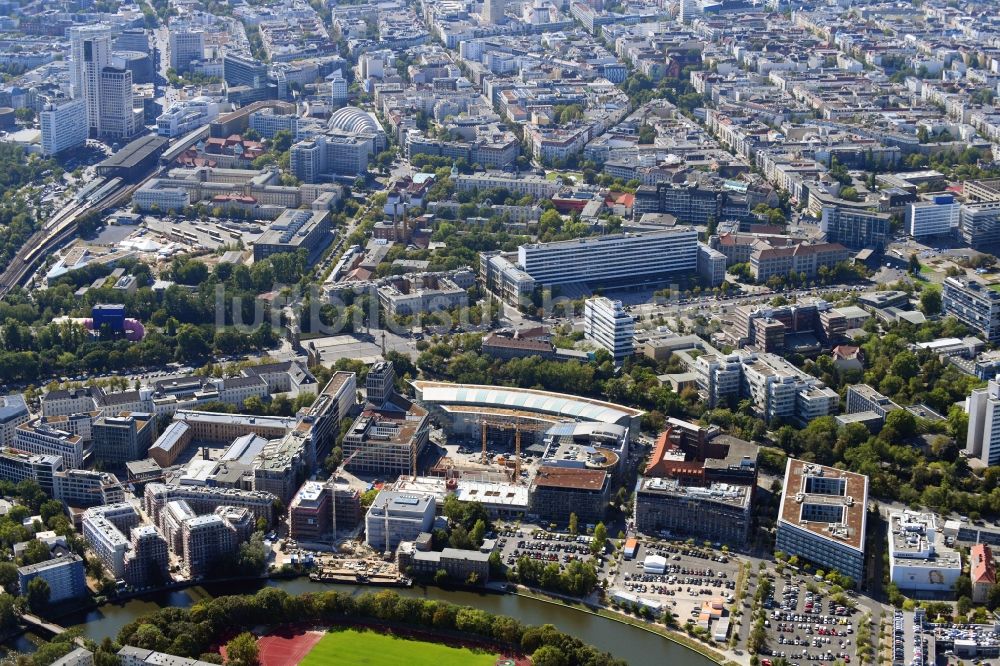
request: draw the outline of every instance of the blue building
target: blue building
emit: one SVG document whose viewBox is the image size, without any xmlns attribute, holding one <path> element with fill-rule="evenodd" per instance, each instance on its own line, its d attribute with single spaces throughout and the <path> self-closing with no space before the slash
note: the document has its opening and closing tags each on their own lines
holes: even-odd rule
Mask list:
<svg viewBox="0 0 1000 666">
<path fill-rule="evenodd" d="M 49 603 L 55 603 L 85 597 L 88 593 L 85 578 L 85 566 L 82 558 L 74 553 L 69 553 L 52 559 L 18 568 L 18 581 L 21 594 L 26 594 L 30 582 L 35 578 L 43 578 L 48 584 L 50 588 Z"/>
<path fill-rule="evenodd" d="M 121 304 L 97 304 L 92 308 L 93 330 L 100 333 L 106 330 L 113 336 L 117 336 L 124 335 L 125 329 L 125 306 Z"/>
</svg>

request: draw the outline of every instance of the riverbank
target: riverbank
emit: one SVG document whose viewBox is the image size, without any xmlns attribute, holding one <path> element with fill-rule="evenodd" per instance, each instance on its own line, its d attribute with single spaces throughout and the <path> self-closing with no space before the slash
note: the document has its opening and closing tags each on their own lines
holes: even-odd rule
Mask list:
<svg viewBox="0 0 1000 666">
<path fill-rule="evenodd" d="M 424 599 L 435 599 L 511 617 L 530 625 L 553 624 L 567 634 L 583 637 L 589 642 L 633 664 L 648 663 L 649 654 L 659 654 L 673 666 L 713 666 L 718 660 L 656 631 L 636 620 L 631 623 L 617 617 L 590 612 L 581 612 L 571 604 L 553 604 L 544 599 L 509 593 L 504 594 L 495 589 L 455 589 L 416 585 L 411 588 L 395 589 L 398 594 Z M 63 626 L 79 628 L 85 637 L 99 642 L 106 637 L 116 638 L 121 628 L 133 621 L 165 607 L 188 608 L 199 602 L 219 596 L 252 593 L 264 587 L 276 587 L 295 594 L 333 590 L 353 595 L 361 595 L 375 590 L 365 586 L 318 583 L 302 576 L 292 579 L 242 580 L 225 584 L 214 582 L 189 583 L 185 588 L 157 592 L 146 591 L 127 600 L 111 601 L 72 616 L 61 616 L 60 621 Z"/>
<path fill-rule="evenodd" d="M 605 607 L 558 595 L 554 595 L 518 585 L 513 594 L 563 608 L 600 617 L 636 628 L 669 640 L 710 660 L 721 666 L 749 666 L 749 657 L 744 654 L 738 654 L 728 649 L 720 651 L 711 648 L 691 638 L 682 632 L 670 629 L 664 626 L 644 621 Z"/>
</svg>

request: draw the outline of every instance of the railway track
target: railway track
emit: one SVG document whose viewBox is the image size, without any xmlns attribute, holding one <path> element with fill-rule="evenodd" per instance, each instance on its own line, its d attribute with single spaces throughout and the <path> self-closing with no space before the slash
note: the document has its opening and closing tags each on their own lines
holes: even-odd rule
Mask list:
<svg viewBox="0 0 1000 666">
<path fill-rule="evenodd" d="M 46 223 L 46 228 L 38 231 L 29 238 L 8 265 L 0 278 L 0 299 L 6 296 L 14 287 L 22 285 L 41 259 L 68 241 L 77 232 L 77 221 L 82 217 L 92 212 L 99 212 L 116 207 L 126 200 L 153 175 L 150 175 L 135 185 L 122 185 L 119 179 L 119 185 L 107 191 L 103 197 L 88 204 L 76 202 L 62 209 Z M 108 184 L 114 181 L 108 180 Z"/>
</svg>

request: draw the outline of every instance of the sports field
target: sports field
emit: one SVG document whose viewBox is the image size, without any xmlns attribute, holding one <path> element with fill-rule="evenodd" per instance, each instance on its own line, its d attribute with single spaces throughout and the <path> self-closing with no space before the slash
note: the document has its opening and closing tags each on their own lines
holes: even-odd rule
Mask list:
<svg viewBox="0 0 1000 666">
<path fill-rule="evenodd" d="M 299 664 L 303 666 L 327 666 L 331 664 L 350 666 L 397 664 L 401 666 L 495 666 L 499 656 L 474 652 L 466 648 L 456 648 L 438 644 L 406 639 L 370 631 L 348 629 L 326 633 Z"/>
</svg>

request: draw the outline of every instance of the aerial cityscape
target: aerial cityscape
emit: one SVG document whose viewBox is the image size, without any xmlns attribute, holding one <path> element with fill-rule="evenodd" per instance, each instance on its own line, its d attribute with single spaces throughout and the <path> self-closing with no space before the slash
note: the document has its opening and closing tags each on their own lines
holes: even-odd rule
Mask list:
<svg viewBox="0 0 1000 666">
<path fill-rule="evenodd" d="M 0 0 L 0 666 L 301 666 L 380 664 L 783 666 L 1000 666 L 1000 1 L 977 0 Z"/>
</svg>

